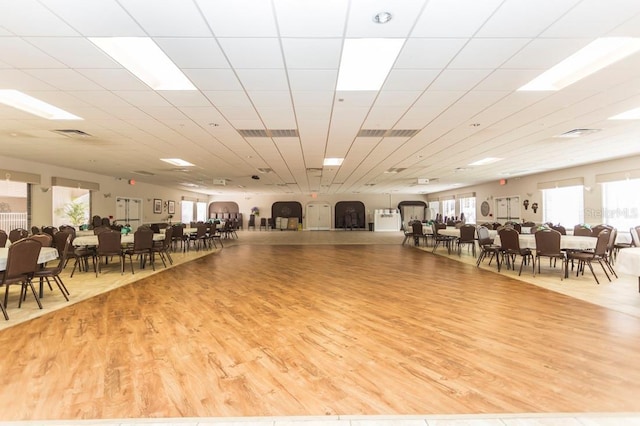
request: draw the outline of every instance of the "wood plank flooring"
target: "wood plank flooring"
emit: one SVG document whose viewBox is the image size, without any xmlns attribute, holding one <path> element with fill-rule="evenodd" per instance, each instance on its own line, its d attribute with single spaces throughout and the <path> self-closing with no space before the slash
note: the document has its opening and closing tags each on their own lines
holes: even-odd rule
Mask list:
<svg viewBox="0 0 640 426">
<path fill-rule="evenodd" d="M 640 352 L 640 318 L 607 309 L 467 264 L 398 245 L 238 245 L 175 267 L 0 332 L 0 346 L 6 350 L 1 360 L 0 415 L 1 420 L 84 419 L 104 418 L 417 414 L 605 412 L 640 412 L 640 371 L 636 361 Z"/>
</svg>

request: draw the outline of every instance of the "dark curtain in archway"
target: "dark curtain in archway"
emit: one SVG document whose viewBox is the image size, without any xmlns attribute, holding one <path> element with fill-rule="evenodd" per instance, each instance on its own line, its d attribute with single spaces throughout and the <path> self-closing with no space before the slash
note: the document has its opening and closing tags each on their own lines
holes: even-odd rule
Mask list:
<svg viewBox="0 0 640 426">
<path fill-rule="evenodd" d="M 364 203 L 357 201 L 341 201 L 336 203 L 335 208 L 335 228 L 343 228 L 345 225 L 345 218 L 348 214 L 351 218 L 351 223 L 353 228 L 365 228 L 366 224 L 365 208 Z"/>
<path fill-rule="evenodd" d="M 428 206 L 426 202 L 413 200 L 414 201 L 403 201 L 398 204 L 398 210 L 400 211 L 401 217 L 401 223 L 404 224 L 405 222 L 404 223 L 403 211 L 402 206 L 420 206 L 426 209 Z"/>
<path fill-rule="evenodd" d="M 293 201 L 279 201 L 274 203 L 273 204 L 271 210 L 271 217 L 274 218 L 281 217 L 288 218 L 293 217 L 297 217 L 299 221 L 298 223 L 302 223 L 302 207 L 301 203 Z"/>
</svg>

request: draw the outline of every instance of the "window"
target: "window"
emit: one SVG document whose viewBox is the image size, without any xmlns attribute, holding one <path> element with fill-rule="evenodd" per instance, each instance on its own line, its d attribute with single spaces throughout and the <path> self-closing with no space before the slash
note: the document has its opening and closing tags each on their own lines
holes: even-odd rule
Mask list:
<svg viewBox="0 0 640 426">
<path fill-rule="evenodd" d="M 451 199 L 449 200 L 443 200 L 442 203 L 442 209 L 443 221 L 446 217 L 446 219 L 454 219 L 456 215 L 455 208 L 455 199 Z"/>
<path fill-rule="evenodd" d="M 184 201 L 184 199 L 181 203 L 181 219 L 183 223 L 188 224 L 194 221 L 194 202 L 190 201 Z"/>
<path fill-rule="evenodd" d="M 86 189 L 82 189 L 58 186 L 52 186 L 52 193 L 53 221 L 53 226 L 58 227 L 62 225 L 71 225 L 77 228 L 82 225 L 89 223 L 90 211 L 91 191 Z"/>
<path fill-rule="evenodd" d="M 437 201 L 429 201 L 428 206 L 429 215 L 428 215 L 427 219 L 430 220 L 435 220 L 436 216 L 436 215 L 440 213 L 439 206 L 439 202 Z"/>
<path fill-rule="evenodd" d="M 474 224 L 476 223 L 476 197 L 465 197 L 459 199 L 459 204 L 461 215 L 461 217 L 464 213 L 465 223 Z"/>
<path fill-rule="evenodd" d="M 640 179 L 631 179 L 625 180 L 602 183 L 602 212 L 586 212 L 589 218 L 593 217 L 593 223 L 606 223 L 619 229 L 626 231 L 633 227 L 640 225 L 640 198 L 629 195 L 640 193 Z"/>
<path fill-rule="evenodd" d="M 200 221 L 204 222 L 208 220 L 207 213 L 207 203 L 205 202 L 197 202 L 196 205 L 196 221 Z"/>
<path fill-rule="evenodd" d="M 8 233 L 11 230 L 18 228 L 28 229 L 28 204 L 29 200 L 28 195 L 28 184 L 26 183 L 4 180 L 0 182 L 0 229 L 4 230 Z"/>
<path fill-rule="evenodd" d="M 583 185 L 570 186 L 543 190 L 543 222 L 548 222 L 561 225 L 570 228 L 576 225 L 584 222 Z"/>
</svg>

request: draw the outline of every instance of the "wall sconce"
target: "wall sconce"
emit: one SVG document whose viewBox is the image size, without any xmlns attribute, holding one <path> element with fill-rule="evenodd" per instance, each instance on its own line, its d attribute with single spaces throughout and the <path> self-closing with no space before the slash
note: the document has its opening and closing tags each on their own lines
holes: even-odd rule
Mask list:
<svg viewBox="0 0 640 426">
<path fill-rule="evenodd" d="M 523 202 L 523 207 L 524 205 L 525 210 L 527 210 L 529 205 L 529 200 L 527 199 L 526 198 Z"/>
<path fill-rule="evenodd" d="M 40 190 L 44 193 L 48 192 L 50 189 L 50 187 L 40 187 Z"/>
<path fill-rule="evenodd" d="M 106 193 L 102 195 L 104 196 L 102 197 L 107 198 L 111 198 L 112 194 L 110 193 Z"/>
<path fill-rule="evenodd" d="M 538 205 L 538 203 L 533 203 L 532 206 L 531 206 L 534 213 L 537 213 Z"/>
</svg>

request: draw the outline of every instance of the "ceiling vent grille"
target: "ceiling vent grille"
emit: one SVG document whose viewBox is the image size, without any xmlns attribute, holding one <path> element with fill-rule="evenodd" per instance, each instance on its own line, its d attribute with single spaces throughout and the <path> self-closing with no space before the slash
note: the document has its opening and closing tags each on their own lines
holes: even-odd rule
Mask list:
<svg viewBox="0 0 640 426">
<path fill-rule="evenodd" d="M 265 174 L 267 173 L 271 173 L 273 170 L 270 168 L 258 168 L 257 170 L 261 173 Z"/>
<path fill-rule="evenodd" d="M 421 129 L 361 129 L 356 136 L 361 137 L 412 137 L 416 135 Z"/>
<path fill-rule="evenodd" d="M 297 129 L 239 129 L 238 132 L 241 136 L 246 137 L 298 137 L 299 133 Z"/>
<path fill-rule="evenodd" d="M 387 170 L 383 173 L 390 174 L 394 174 L 399 173 L 407 169 L 405 168 L 391 168 Z"/>
<path fill-rule="evenodd" d="M 143 176 L 154 176 L 154 173 L 149 172 L 145 171 L 132 171 L 131 173 Z"/>
<path fill-rule="evenodd" d="M 52 130 L 52 132 L 66 136 L 72 138 L 80 139 L 84 139 L 92 137 L 93 136 L 83 131 L 75 129 L 58 129 L 56 130 Z"/>
</svg>

